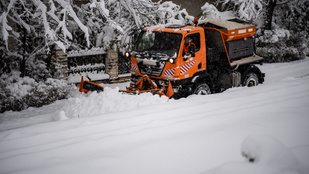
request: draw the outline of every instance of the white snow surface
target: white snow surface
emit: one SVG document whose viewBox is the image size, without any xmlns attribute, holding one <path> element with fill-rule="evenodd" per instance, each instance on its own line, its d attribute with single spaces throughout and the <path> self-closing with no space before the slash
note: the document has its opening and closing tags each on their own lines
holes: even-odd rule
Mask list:
<svg viewBox="0 0 309 174">
<path fill-rule="evenodd" d="M 178 100 L 169 100 L 165 97 L 160 98 L 156 95 L 145 94 L 141 95 L 130 95 L 118 93 L 118 89 L 124 89 L 128 83 L 108 85 L 104 93 L 78 94 L 69 99 L 58 101 L 50 105 L 39 108 L 32 108 L 19 112 L 6 112 L 0 115 L 0 174 L 55 174 L 82 174 L 86 173 L 97 174 L 122 174 L 126 173 L 143 174 L 228 174 L 232 173 L 269 174 L 308 174 L 309 154 L 309 57 L 304 60 L 287 63 L 266 64 L 259 66 L 266 74 L 265 83 L 252 88 L 244 87 L 232 88 L 222 93 L 205 96 L 192 96 Z"/>
</svg>

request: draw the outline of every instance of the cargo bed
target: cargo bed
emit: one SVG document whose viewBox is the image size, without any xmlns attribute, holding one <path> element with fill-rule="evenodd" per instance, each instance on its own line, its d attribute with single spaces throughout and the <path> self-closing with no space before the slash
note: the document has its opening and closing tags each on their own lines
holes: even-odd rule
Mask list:
<svg viewBox="0 0 309 174">
<path fill-rule="evenodd" d="M 246 64 L 253 63 L 262 63 L 264 59 L 263 58 L 259 56 L 254 54 L 255 55 L 253 55 L 249 57 L 244 58 L 237 60 L 235 60 L 231 61 L 231 67 L 233 67 Z"/>
</svg>

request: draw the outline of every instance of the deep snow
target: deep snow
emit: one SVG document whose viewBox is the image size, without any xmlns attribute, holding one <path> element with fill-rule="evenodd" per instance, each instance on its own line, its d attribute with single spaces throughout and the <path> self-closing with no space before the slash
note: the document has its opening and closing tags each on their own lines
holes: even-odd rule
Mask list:
<svg viewBox="0 0 309 174">
<path fill-rule="evenodd" d="M 92 173 L 121 174 L 125 173 L 144 174 L 179 174 L 244 173 L 283 174 L 308 173 L 309 155 L 309 58 L 304 60 L 287 63 L 266 64 L 259 66 L 266 75 L 265 83 L 256 87 L 250 88 L 246 87 L 232 88 L 222 93 L 205 96 L 192 96 L 178 100 L 170 100 L 147 94 L 136 96 L 117 93 L 118 87 L 123 90 L 127 83 L 110 85 L 105 92 L 85 95 L 77 93 L 75 97 L 65 100 L 58 101 L 53 104 L 39 108 L 30 108 L 21 112 L 6 112 L 0 115 L 0 173 L 21 173 L 25 174 L 44 173 L 70 173 L 75 174 Z"/>
</svg>

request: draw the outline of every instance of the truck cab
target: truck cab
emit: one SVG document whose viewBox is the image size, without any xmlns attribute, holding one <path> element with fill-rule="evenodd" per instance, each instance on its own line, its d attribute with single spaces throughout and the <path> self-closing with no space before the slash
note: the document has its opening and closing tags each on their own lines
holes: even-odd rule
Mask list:
<svg viewBox="0 0 309 174">
<path fill-rule="evenodd" d="M 170 25 L 149 27 L 144 29 L 138 37 L 131 55 L 130 69 L 132 74 L 131 83 L 132 88 L 141 77 L 146 76 L 152 80 L 162 91 L 170 82 L 173 88 L 174 98 L 185 97 L 192 94 L 207 94 L 221 92 L 230 87 L 243 86 L 254 86 L 264 82 L 264 74 L 254 64 L 262 62 L 264 59 L 254 54 L 254 44 L 255 26 L 240 20 L 228 21 L 218 19 L 201 21 L 198 26 Z M 187 51 L 186 38 L 189 38 L 191 44 L 193 45 L 191 50 Z M 144 89 L 151 88 L 151 85 L 144 84 Z"/>
</svg>

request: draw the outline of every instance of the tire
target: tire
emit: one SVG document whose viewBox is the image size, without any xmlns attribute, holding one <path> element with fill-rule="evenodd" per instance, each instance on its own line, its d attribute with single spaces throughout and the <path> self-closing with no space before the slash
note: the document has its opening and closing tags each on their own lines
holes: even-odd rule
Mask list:
<svg viewBox="0 0 309 174">
<path fill-rule="evenodd" d="M 256 86 L 259 84 L 259 80 L 257 74 L 255 73 L 249 73 L 246 77 L 243 82 L 243 86 L 251 87 Z"/>
<path fill-rule="evenodd" d="M 202 83 L 198 85 L 197 85 L 195 89 L 193 94 L 200 95 L 206 95 L 211 94 L 211 92 L 209 87 L 206 83 Z"/>
</svg>

